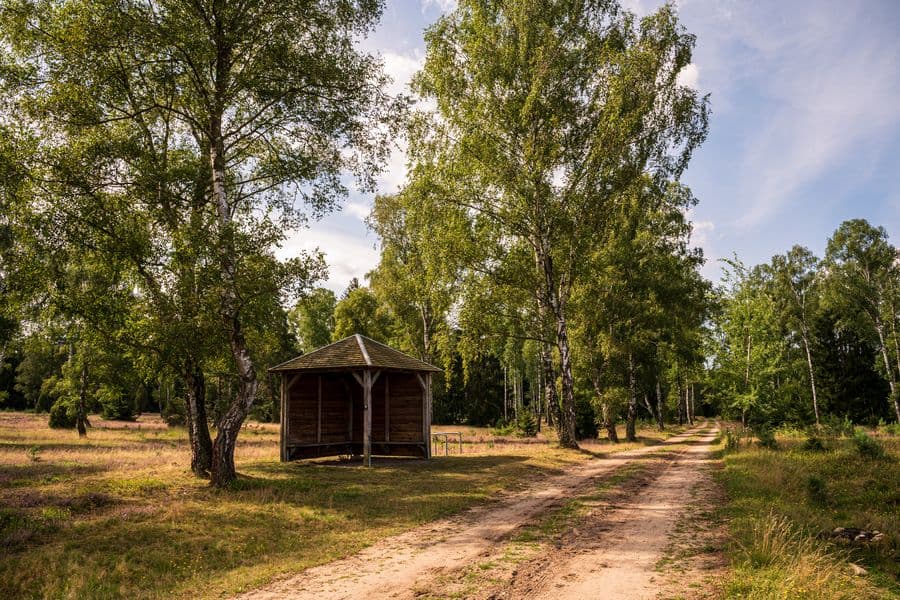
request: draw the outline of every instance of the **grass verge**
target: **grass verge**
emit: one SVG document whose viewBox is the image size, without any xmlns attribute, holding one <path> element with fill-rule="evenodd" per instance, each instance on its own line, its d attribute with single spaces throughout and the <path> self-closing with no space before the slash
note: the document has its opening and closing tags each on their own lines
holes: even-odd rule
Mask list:
<svg viewBox="0 0 900 600">
<path fill-rule="evenodd" d="M 729 499 L 725 512 L 733 542 L 729 548 L 732 570 L 725 587 L 728 598 L 835 598 L 895 598 L 900 592 L 900 563 L 897 558 L 900 542 L 900 438 L 885 436 L 880 439 L 886 454 L 881 458 L 873 458 L 859 451 L 852 439 L 832 438 L 811 444 L 798 432 L 777 435 L 775 448 L 765 448 L 754 442 L 741 442 L 724 455 L 725 467 L 719 474 Z M 821 534 L 837 527 L 853 527 L 884 532 L 884 538 L 878 542 L 866 544 L 842 544 L 823 538 Z"/>
</svg>

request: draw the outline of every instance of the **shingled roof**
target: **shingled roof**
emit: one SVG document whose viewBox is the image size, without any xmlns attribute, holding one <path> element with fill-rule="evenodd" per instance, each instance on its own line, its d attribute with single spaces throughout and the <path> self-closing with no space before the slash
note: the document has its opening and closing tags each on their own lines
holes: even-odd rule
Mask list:
<svg viewBox="0 0 900 600">
<path fill-rule="evenodd" d="M 427 372 L 439 372 L 439 368 L 405 354 L 360 334 L 356 334 L 292 359 L 269 369 L 274 372 L 284 371 L 354 369 L 375 368 Z"/>
</svg>

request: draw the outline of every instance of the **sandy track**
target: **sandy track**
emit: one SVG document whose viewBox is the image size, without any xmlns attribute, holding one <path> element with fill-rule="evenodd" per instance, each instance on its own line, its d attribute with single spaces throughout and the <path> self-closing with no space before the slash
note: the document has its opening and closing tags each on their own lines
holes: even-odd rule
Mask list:
<svg viewBox="0 0 900 600">
<path fill-rule="evenodd" d="M 657 580 L 660 575 L 655 568 L 668 547 L 678 517 L 696 497 L 690 493 L 708 473 L 702 466 L 709 460 L 710 445 L 716 434 L 711 431 L 665 466 L 656 478 L 611 508 L 595 512 L 562 538 L 556 550 L 519 568 L 514 579 L 495 597 L 518 598 L 552 598 L 556 600 L 578 600 L 594 598 L 635 600 L 657 598 L 663 591 Z"/>
<path fill-rule="evenodd" d="M 455 517 L 430 523 L 400 535 L 385 539 L 353 556 L 307 570 L 295 576 L 275 582 L 265 587 L 242 595 L 237 598 L 261 600 L 314 598 L 320 600 L 366 597 L 375 598 L 414 598 L 422 585 L 452 571 L 458 570 L 475 561 L 512 531 L 528 523 L 546 511 L 590 489 L 597 479 L 645 455 L 657 452 L 661 446 L 650 446 L 613 455 L 570 468 L 563 474 L 546 479 L 523 491 L 508 495 L 500 501 L 473 509 Z M 696 434 L 696 430 L 669 439 L 664 445 L 677 444 Z M 687 464 L 668 485 L 680 486 L 677 480 L 689 473 L 691 467 Z M 650 513 L 663 508 L 655 502 L 646 504 L 645 511 Z M 633 548 L 635 555 L 639 554 L 640 548 Z M 551 590 L 555 597 L 559 591 Z"/>
</svg>

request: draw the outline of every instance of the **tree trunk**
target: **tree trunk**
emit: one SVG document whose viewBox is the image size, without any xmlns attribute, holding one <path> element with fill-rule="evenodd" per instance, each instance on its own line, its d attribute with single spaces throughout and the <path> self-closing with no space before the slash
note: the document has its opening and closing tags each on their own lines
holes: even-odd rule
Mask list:
<svg viewBox="0 0 900 600">
<path fill-rule="evenodd" d="M 562 383 L 562 394 L 557 425 L 559 446 L 566 448 L 578 449 L 575 421 L 575 396 L 566 311 L 566 299 L 561 291 L 562 286 L 557 276 L 547 241 L 541 238 L 534 244 L 535 260 L 543 279 L 538 301 L 542 325 L 544 322 L 543 317 L 549 313 L 554 317 L 556 334 L 556 344 L 560 357 L 560 376 Z"/>
<path fill-rule="evenodd" d="M 198 477 L 209 477 L 212 461 L 212 443 L 209 430 L 205 399 L 205 379 L 202 371 L 194 365 L 189 363 L 183 376 L 186 390 L 186 403 L 189 439 L 191 447 L 191 469 Z"/>
<path fill-rule="evenodd" d="M 79 383 L 79 393 L 76 411 L 76 426 L 79 437 L 86 437 L 86 427 L 87 423 L 86 410 L 87 376 L 88 373 L 86 361 L 82 360 L 82 364 Z"/>
<path fill-rule="evenodd" d="M 211 169 L 211 183 L 212 195 L 217 211 L 220 238 L 218 244 L 222 284 L 221 301 L 221 315 L 228 334 L 230 348 L 238 376 L 238 392 L 219 421 L 219 429 L 214 443 L 211 467 L 211 483 L 218 487 L 224 487 L 236 478 L 234 463 L 234 451 L 239 431 L 253 404 L 259 386 L 253 361 L 242 328 L 235 278 L 236 266 L 233 213 L 226 191 L 226 171 L 225 142 L 222 130 L 222 117 L 225 113 L 225 94 L 229 84 L 232 49 L 224 31 L 224 0 L 215 0 L 212 11 L 216 30 L 215 86 L 213 103 L 210 119 L 208 156 Z"/>
<path fill-rule="evenodd" d="M 880 319 L 876 319 L 876 330 L 878 334 L 880 346 L 880 350 L 883 358 L 885 368 L 895 412 L 898 422 L 900 422 L 900 404 L 898 401 L 896 390 L 896 383 L 893 374 L 893 370 L 891 369 L 883 333 L 883 326 Z"/>
<path fill-rule="evenodd" d="M 616 426 L 616 419 L 613 411 L 609 403 L 603 399 L 603 393 L 600 376 L 598 372 L 593 373 L 591 379 L 601 410 L 601 428 L 605 430 L 609 441 L 615 443 L 619 442 Z"/>
<path fill-rule="evenodd" d="M 534 387 L 533 398 L 536 408 L 537 431 L 540 432 L 542 427 L 543 405 L 543 389 L 541 369 L 540 364 L 538 364 L 535 372 L 537 381 Z"/>
<path fill-rule="evenodd" d="M 503 414 L 504 424 L 508 423 L 508 399 L 507 386 L 508 388 L 507 379 L 507 368 L 505 365 L 503 368 Z"/>
<path fill-rule="evenodd" d="M 657 417 L 656 412 L 653 407 L 649 400 L 648 394 L 644 392 L 643 398 L 644 404 L 648 411 L 651 416 L 652 420 L 658 422 L 659 420 Z"/>
<path fill-rule="evenodd" d="M 519 377 L 518 372 L 514 372 L 512 380 L 513 410 L 514 419 L 518 422 L 519 412 Z"/>
<path fill-rule="evenodd" d="M 816 427 L 820 427 L 820 416 L 817 398 L 817 393 L 814 373 L 808 336 L 804 333 L 802 337 L 806 354 L 810 381 L 813 407 Z"/>
<path fill-rule="evenodd" d="M 626 428 L 626 440 L 630 442 L 637 442 L 636 433 L 636 415 L 637 397 L 636 382 L 634 366 L 633 355 L 629 353 L 628 373 L 629 383 L 629 400 L 627 409 Z"/>
<path fill-rule="evenodd" d="M 678 394 L 678 400 L 677 404 L 678 410 L 678 422 L 679 426 L 683 426 L 685 417 L 684 412 L 684 406 L 682 390 L 680 383 L 679 383 L 677 392 Z"/>
<path fill-rule="evenodd" d="M 748 332 L 747 339 L 746 361 L 745 378 L 745 393 L 749 392 L 750 365 L 751 353 L 751 337 Z"/>
<path fill-rule="evenodd" d="M 694 385 L 692 382 L 691 387 L 691 409 L 689 413 L 691 425 L 695 424 L 694 423 L 694 418 L 696 415 L 697 406 L 694 404 L 694 400 L 697 398 L 694 394 Z"/>
<path fill-rule="evenodd" d="M 560 413 L 559 430 L 559 443 L 562 447 L 578 449 L 575 421 L 575 407 L 574 380 L 572 372 L 571 361 L 566 319 L 561 309 L 557 325 L 558 346 L 561 358 L 560 362 L 563 394 Z"/>
<path fill-rule="evenodd" d="M 664 431 L 665 427 L 664 422 L 664 404 L 661 392 L 661 388 L 660 383 L 657 377 L 656 384 L 656 392 L 657 414 L 657 423 L 659 431 Z"/>
<path fill-rule="evenodd" d="M 544 384 L 544 399 L 547 408 L 546 412 L 548 426 L 553 427 L 559 422 L 558 418 L 559 414 L 559 404 L 556 387 L 556 375 L 554 370 L 551 352 L 546 343 L 542 341 L 540 345 L 540 352 L 543 386 Z"/>
</svg>

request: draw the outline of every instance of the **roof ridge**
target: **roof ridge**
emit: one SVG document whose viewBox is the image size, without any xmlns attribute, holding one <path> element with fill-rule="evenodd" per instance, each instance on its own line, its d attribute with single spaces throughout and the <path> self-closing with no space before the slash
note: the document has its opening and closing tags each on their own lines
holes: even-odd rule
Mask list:
<svg viewBox="0 0 900 600">
<path fill-rule="evenodd" d="M 354 336 L 361 352 L 365 361 L 368 366 L 372 367 L 372 362 L 368 352 L 365 346 L 362 335 L 357 332 Z M 373 339 L 369 341 L 374 341 Z"/>
<path fill-rule="evenodd" d="M 269 368 L 269 370 L 276 369 L 293 361 L 300 357 L 308 357 L 321 352 L 340 343 L 348 340 L 355 335 L 351 335 L 341 339 L 337 340 L 306 353 L 303 353 L 290 359 Z"/>
<path fill-rule="evenodd" d="M 441 369 L 416 357 L 361 334 L 356 333 L 279 364 L 269 369 L 270 371 L 315 369 L 330 367 L 332 362 L 338 366 L 349 368 L 382 368 L 421 371 L 440 371 Z"/>
<path fill-rule="evenodd" d="M 389 351 L 403 356 L 428 366 L 433 367 L 435 366 L 428 362 L 392 347 L 386 344 L 373 339 L 361 334 L 356 334 L 361 338 L 369 341 Z"/>
</svg>

